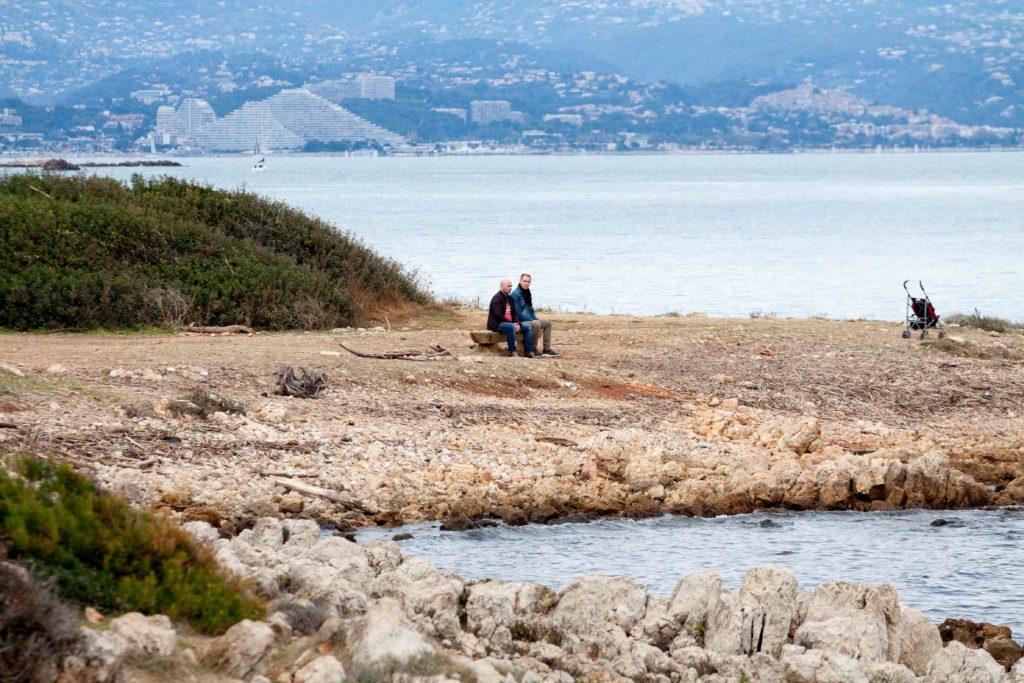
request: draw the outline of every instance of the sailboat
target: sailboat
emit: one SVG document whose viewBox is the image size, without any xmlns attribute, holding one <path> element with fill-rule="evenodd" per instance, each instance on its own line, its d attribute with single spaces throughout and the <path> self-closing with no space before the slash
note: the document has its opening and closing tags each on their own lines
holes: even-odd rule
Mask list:
<svg viewBox="0 0 1024 683">
<path fill-rule="evenodd" d="M 263 172 L 266 166 L 265 157 L 261 155 L 259 141 L 258 139 L 254 142 L 253 153 L 253 157 L 260 157 L 254 164 L 252 168 L 252 172 Z"/>
</svg>

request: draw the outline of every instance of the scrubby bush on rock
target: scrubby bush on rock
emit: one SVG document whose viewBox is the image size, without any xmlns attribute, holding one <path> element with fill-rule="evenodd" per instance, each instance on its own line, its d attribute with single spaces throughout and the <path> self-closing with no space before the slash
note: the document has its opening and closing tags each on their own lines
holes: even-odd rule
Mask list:
<svg viewBox="0 0 1024 683">
<path fill-rule="evenodd" d="M 105 611 L 137 611 L 187 620 L 200 631 L 218 633 L 244 618 L 262 616 L 263 609 L 235 579 L 229 579 L 219 571 L 211 552 L 195 543 L 190 536 L 168 520 L 133 509 L 126 502 L 96 488 L 88 479 L 76 474 L 66 466 L 27 457 L 6 456 L 6 467 L 0 467 L 0 540 L 10 556 L 44 576 L 53 577 L 58 591 L 64 598 Z"/>
</svg>

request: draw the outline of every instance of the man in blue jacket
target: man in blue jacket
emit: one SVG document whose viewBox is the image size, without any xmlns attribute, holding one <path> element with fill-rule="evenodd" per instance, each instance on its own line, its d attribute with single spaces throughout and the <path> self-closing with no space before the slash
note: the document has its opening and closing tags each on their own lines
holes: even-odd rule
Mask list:
<svg viewBox="0 0 1024 683">
<path fill-rule="evenodd" d="M 506 334 L 508 343 L 508 356 L 516 356 L 516 334 L 521 331 L 523 335 L 524 347 L 524 356 L 528 358 L 534 358 L 533 347 L 532 328 L 528 325 L 521 325 L 516 312 L 516 308 L 511 298 L 512 282 L 508 279 L 503 279 L 500 283 L 500 288 L 490 302 L 487 326 L 488 330 Z"/>
<path fill-rule="evenodd" d="M 532 328 L 533 338 L 536 340 L 543 336 L 543 347 L 541 353 L 534 349 L 534 354 L 549 357 L 556 357 L 560 355 L 551 348 L 551 321 L 538 319 L 534 310 L 530 288 L 533 279 L 529 273 L 523 273 L 520 278 L 518 287 L 510 293 L 518 319 L 524 329 Z"/>
</svg>

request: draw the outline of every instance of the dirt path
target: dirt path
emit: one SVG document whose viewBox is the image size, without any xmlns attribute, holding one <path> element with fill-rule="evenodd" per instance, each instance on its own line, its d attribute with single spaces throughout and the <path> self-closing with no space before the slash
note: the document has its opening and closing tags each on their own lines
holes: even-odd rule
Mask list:
<svg viewBox="0 0 1024 683">
<path fill-rule="evenodd" d="M 1013 502 L 1024 490 L 1024 435 L 1024 338 L 959 328 L 936 347 L 901 338 L 897 324 L 855 321 L 553 315 L 558 360 L 513 358 L 469 349 L 468 330 L 481 327 L 483 311 L 447 308 L 393 330 L 213 336 L 158 334 L 0 334 L 0 402 L 0 448 L 63 456 L 138 502 L 186 516 L 236 524 L 259 514 L 301 514 L 352 524 L 495 514 L 514 520 L 523 515 L 542 519 L 574 512 L 649 514 L 666 509 L 689 513 L 736 512 L 758 506 L 861 507 Z M 881 461 L 907 463 L 936 450 L 986 488 L 976 495 L 917 498 L 900 483 L 858 497 L 857 467 L 879 468 Z M 274 395 L 273 370 L 280 364 L 326 372 L 329 388 L 311 401 Z M 793 494 L 802 471 L 839 461 L 851 474 L 847 498 L 826 497 L 818 479 L 813 500 Z M 339 341 L 360 351 L 378 352 L 440 344 L 458 353 L 459 359 L 419 362 L 357 358 L 340 349 Z M 360 499 L 382 514 L 366 515 L 320 497 L 289 493 L 273 480 L 283 476 Z M 203 417 L 184 400 L 196 391 L 240 403 L 245 414 L 214 413 Z M 764 498 L 743 480 L 768 472 L 784 492 Z M 797 444 L 799 430 L 811 430 L 806 444 Z"/>
</svg>

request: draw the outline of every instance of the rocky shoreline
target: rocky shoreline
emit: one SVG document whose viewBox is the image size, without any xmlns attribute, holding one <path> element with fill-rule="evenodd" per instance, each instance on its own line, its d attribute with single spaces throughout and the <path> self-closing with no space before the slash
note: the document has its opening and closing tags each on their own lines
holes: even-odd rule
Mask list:
<svg viewBox="0 0 1024 683">
<path fill-rule="evenodd" d="M 1010 679 L 983 649 L 934 646 L 937 627 L 897 602 L 892 588 L 831 584 L 800 594 L 788 569 L 754 569 L 737 594 L 722 590 L 713 576 L 686 577 L 670 598 L 652 598 L 643 586 L 625 579 L 583 578 L 559 594 L 535 585 L 464 581 L 399 553 L 396 543 L 353 544 L 339 537 L 317 541 L 319 529 L 443 520 L 453 529 L 495 518 L 511 524 L 583 521 L 594 515 L 731 514 L 767 509 L 836 510 L 948 509 L 1024 503 L 1024 338 L 956 328 L 944 347 L 901 340 L 898 325 L 863 321 L 714 320 L 702 317 L 554 316 L 561 359 L 511 359 L 469 348 L 468 330 L 478 326 L 480 311 L 457 308 L 436 311 L 399 329 L 372 328 L 316 334 L 176 335 L 0 334 L 0 448 L 59 457 L 140 506 L 171 516 L 216 547 L 222 561 L 268 598 L 300 605 L 262 625 L 246 625 L 240 642 L 266 644 L 248 670 L 233 669 L 231 638 L 198 659 L 249 680 L 262 670 L 285 682 L 374 668 L 354 655 L 363 637 L 411 644 L 396 661 L 416 660 L 418 675 L 503 680 L 827 680 L 1022 680 L 1018 666 Z M 315 400 L 275 396 L 274 369 L 283 364 L 324 372 L 328 386 Z M 457 357 L 421 363 L 356 357 L 340 349 L 339 342 L 367 353 L 442 345 Z M 315 628 L 296 625 L 311 614 L 326 618 Z"/>
<path fill-rule="evenodd" d="M 950 509 L 1024 503 L 1024 430 L 1018 417 L 1024 405 L 1024 338 L 963 330 L 963 346 L 978 357 L 957 356 L 899 339 L 897 325 L 819 321 L 737 321 L 581 316 L 563 324 L 564 358 L 532 362 L 469 350 L 466 331 L 475 314 L 456 311 L 436 324 L 399 331 L 351 330 L 331 334 L 177 335 L 0 335 L 0 376 L 10 388 L 0 401 L 10 427 L 0 431 L 0 446 L 59 455 L 134 502 L 187 521 L 202 520 L 238 531 L 265 515 L 297 515 L 344 527 L 436 520 L 500 519 L 510 524 L 580 520 L 594 515 L 735 514 L 761 509 L 834 510 Z M 304 400 L 274 395 L 273 369 L 284 362 L 325 371 L 329 386 L 319 399 Z M 338 341 L 370 351 L 439 343 L 458 352 L 458 358 L 418 363 L 358 358 L 339 350 Z"/>
<path fill-rule="evenodd" d="M 681 578 L 671 595 L 661 598 L 650 595 L 645 586 L 627 578 L 585 575 L 557 594 L 540 584 L 464 580 L 415 557 L 403 557 L 397 543 L 376 541 L 361 546 L 336 536 L 324 538 L 313 521 L 266 518 L 229 540 L 203 521 L 184 525 L 197 540 L 215 549 L 218 560 L 270 602 L 265 622 L 241 621 L 220 638 L 203 640 L 177 634 L 166 617 L 122 616 L 106 622 L 107 631 L 91 634 L 94 655 L 85 657 L 100 680 L 114 680 L 123 666 L 132 681 L 147 671 L 171 672 L 171 680 L 237 680 L 283 683 L 336 683 L 342 680 L 455 681 L 486 683 L 602 681 L 691 682 L 996 683 L 1024 681 L 1020 647 L 1002 627 L 950 620 L 939 629 L 915 608 L 900 603 L 895 588 L 833 581 L 801 593 L 791 570 L 770 564 L 750 570 L 737 593 L 723 587 L 720 577 L 710 570 Z"/>
</svg>

